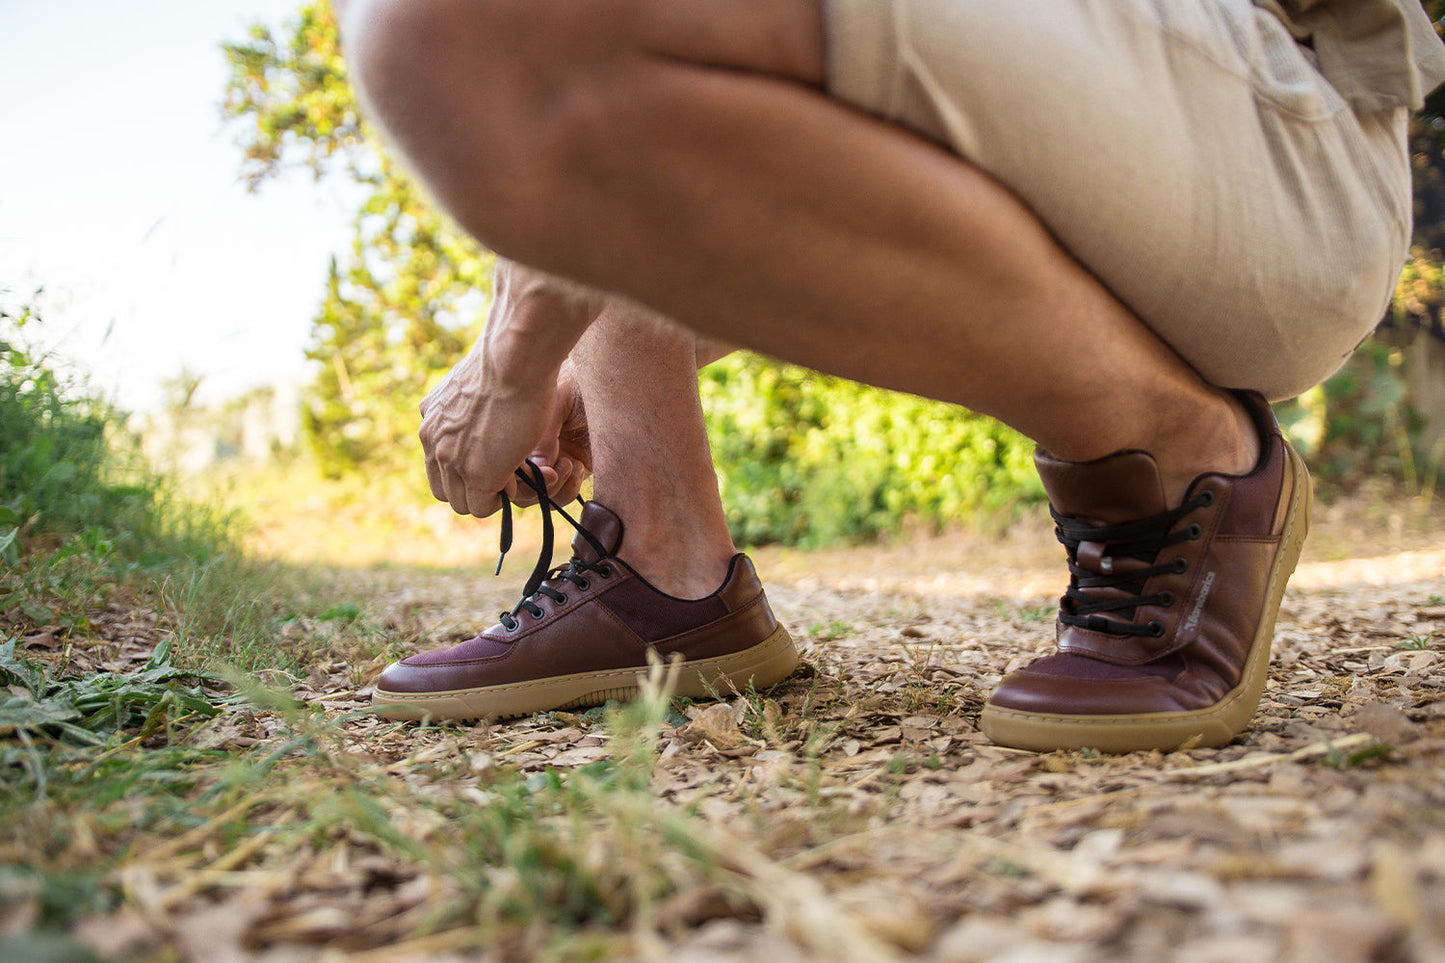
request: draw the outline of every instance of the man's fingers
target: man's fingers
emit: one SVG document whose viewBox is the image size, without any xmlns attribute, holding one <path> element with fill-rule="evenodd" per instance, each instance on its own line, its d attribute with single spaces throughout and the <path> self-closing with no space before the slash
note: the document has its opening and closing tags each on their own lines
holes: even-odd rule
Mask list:
<svg viewBox="0 0 1445 963">
<path fill-rule="evenodd" d="M 590 475 L 585 466 L 571 458 L 564 456 L 554 465 L 535 462 L 540 470 L 548 497 L 555 503 L 565 504 L 576 499 L 580 494 L 582 486 Z M 530 485 L 522 485 L 514 480 L 509 486 L 509 496 L 517 507 L 529 507 L 538 503 L 539 499 Z M 525 466 L 521 466 L 523 471 L 529 471 Z"/>
<path fill-rule="evenodd" d="M 458 491 L 457 497 L 451 500 L 452 508 L 459 514 L 469 514 L 479 518 L 484 518 L 498 511 L 501 506 L 501 498 L 497 492 L 488 493 L 468 489 L 457 475 Z"/>
<path fill-rule="evenodd" d="M 487 517 L 499 510 L 501 506 L 500 494 L 504 493 L 512 500 L 520 504 L 526 504 L 519 492 L 515 478 L 498 491 L 484 491 L 468 485 L 462 473 L 454 469 L 445 468 L 434 458 L 427 458 L 425 462 L 429 487 L 435 499 L 448 503 L 457 514 Z"/>
<path fill-rule="evenodd" d="M 515 476 L 511 486 L 515 489 L 514 503 L 520 507 L 526 507 L 538 504 L 540 500 L 531 484 L 522 484 L 516 481 Z M 556 472 L 551 466 L 538 464 L 541 473 L 544 487 L 550 498 L 556 482 Z M 527 474 L 529 482 L 534 481 L 528 465 L 519 466 L 519 470 Z"/>
<path fill-rule="evenodd" d="M 551 494 L 552 499 L 561 505 L 579 498 L 582 486 L 589 476 L 588 472 L 585 467 L 570 459 L 564 459 L 565 465 L 565 470 L 560 471 L 557 483 Z"/>
<path fill-rule="evenodd" d="M 549 494 L 554 501 L 565 502 L 573 500 L 577 495 L 586 476 L 585 470 L 572 458 L 563 456 L 557 460 L 555 472 L 555 483 L 549 487 Z"/>
<path fill-rule="evenodd" d="M 467 494 L 467 486 L 459 473 L 452 469 L 445 469 L 445 483 L 446 499 L 456 513 L 462 515 L 471 514 Z"/>
<path fill-rule="evenodd" d="M 429 487 L 435 499 L 442 501 L 449 501 L 441 469 L 435 459 L 429 457 L 424 460 Z"/>
</svg>

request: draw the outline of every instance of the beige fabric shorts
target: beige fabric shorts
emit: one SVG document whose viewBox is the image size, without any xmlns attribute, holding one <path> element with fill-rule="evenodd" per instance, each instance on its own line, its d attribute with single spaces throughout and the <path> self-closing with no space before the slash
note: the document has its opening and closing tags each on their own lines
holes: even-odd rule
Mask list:
<svg viewBox="0 0 1445 963">
<path fill-rule="evenodd" d="M 1412 202 L 1403 110 L 1357 116 L 1315 69 L 1311 56 L 1275 17 L 1246 0 L 824 0 L 832 96 L 941 142 L 1006 185 L 1030 205 L 1061 243 L 1208 380 L 1223 387 L 1253 388 L 1276 400 L 1296 395 L 1331 374 L 1383 316 L 1408 248 Z"/>
</svg>

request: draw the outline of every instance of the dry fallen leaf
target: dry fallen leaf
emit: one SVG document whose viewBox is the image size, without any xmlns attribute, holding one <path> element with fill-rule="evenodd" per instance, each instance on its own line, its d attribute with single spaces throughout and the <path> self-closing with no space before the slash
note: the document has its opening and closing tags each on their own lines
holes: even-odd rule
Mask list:
<svg viewBox="0 0 1445 963">
<path fill-rule="evenodd" d="M 719 702 L 700 706 L 696 705 L 688 706 L 686 712 L 689 722 L 678 729 L 678 735 L 685 741 L 692 743 L 707 742 L 718 750 L 736 749 L 746 741 L 746 737 L 739 728 L 739 712 L 729 703 Z"/>
</svg>

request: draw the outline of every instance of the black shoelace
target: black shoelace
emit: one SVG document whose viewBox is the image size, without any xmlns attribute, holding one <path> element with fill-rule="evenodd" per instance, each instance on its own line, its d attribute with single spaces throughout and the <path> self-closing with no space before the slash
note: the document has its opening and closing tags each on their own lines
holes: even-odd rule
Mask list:
<svg viewBox="0 0 1445 963">
<path fill-rule="evenodd" d="M 1194 522 L 1174 532 L 1175 525 L 1186 515 L 1213 502 L 1212 492 L 1203 491 L 1177 508 L 1148 518 L 1111 526 L 1097 526 L 1050 511 L 1056 523 L 1056 535 L 1066 548 L 1071 579 L 1060 609 L 1060 619 L 1064 624 L 1115 635 L 1161 637 L 1166 629 L 1159 620 L 1140 625 L 1133 622 L 1137 607 L 1155 605 L 1167 608 L 1175 604 L 1175 594 L 1167 589 L 1144 596 L 1143 589 L 1148 578 L 1164 574 L 1183 574 L 1189 568 L 1186 559 L 1177 556 L 1165 563 L 1157 563 L 1161 551 L 1170 546 L 1200 538 L 1203 528 Z M 1085 542 L 1104 545 L 1102 572 L 1079 565 L 1077 558 L 1080 545 Z M 1129 558 L 1146 563 L 1144 567 L 1118 573 L 1107 571 L 1113 558 Z M 1122 591 L 1121 596 L 1090 594 L 1101 589 Z"/>
<path fill-rule="evenodd" d="M 560 514 L 593 548 L 600 560 L 609 554 L 596 537 L 549 497 L 540 468 L 528 458 L 525 472 L 520 468 L 514 471 L 519 480 L 537 494 L 543 513 L 542 544 L 538 559 L 522 593 L 522 598 L 512 610 L 501 614 L 500 621 L 509 632 L 518 628 L 518 617 L 524 610 L 535 620 L 545 614 L 535 599 L 541 594 L 560 604 L 567 604 L 567 596 L 557 588 L 546 583 L 550 581 L 568 581 L 584 591 L 591 587 L 586 573 L 593 572 L 605 579 L 611 576 L 611 566 L 599 563 L 590 563 L 574 557 L 563 567 L 551 569 L 554 546 L 553 512 Z M 495 573 L 500 574 L 503 561 L 513 542 L 512 507 L 510 500 L 503 493 L 500 553 Z"/>
</svg>

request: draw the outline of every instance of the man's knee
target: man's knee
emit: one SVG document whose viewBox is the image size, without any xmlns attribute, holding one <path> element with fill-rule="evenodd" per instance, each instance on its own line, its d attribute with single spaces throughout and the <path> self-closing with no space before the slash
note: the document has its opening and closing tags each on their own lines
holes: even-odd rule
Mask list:
<svg viewBox="0 0 1445 963">
<path fill-rule="evenodd" d="M 586 49 L 585 31 L 535 15 L 546 5 L 510 0 L 350 0 L 342 28 L 348 67 L 367 114 L 441 203 L 485 242 L 536 219 L 535 203 L 549 196 L 547 181 L 565 166 L 561 155 L 583 151 L 567 145 L 587 135 L 574 102 L 586 89 L 585 72 L 596 52 Z"/>
<path fill-rule="evenodd" d="M 398 102 L 418 98 L 439 79 L 434 67 L 444 65 L 452 51 L 466 43 L 464 28 L 469 18 L 454 0 L 349 0 L 342 9 L 341 38 L 353 84 L 374 112 L 384 115 L 401 112 L 392 106 Z M 484 2 L 474 5 L 473 15 L 487 9 Z"/>
<path fill-rule="evenodd" d="M 470 49 L 479 39 L 472 22 L 488 8 L 486 3 L 477 3 L 469 13 L 452 0 L 349 0 L 340 30 L 350 77 L 368 117 L 394 144 L 409 155 L 426 154 L 431 138 L 445 131 L 449 116 L 459 119 L 467 101 L 483 94 L 478 68 L 463 69 L 469 57 L 478 66 L 494 63 L 485 47 Z"/>
</svg>

